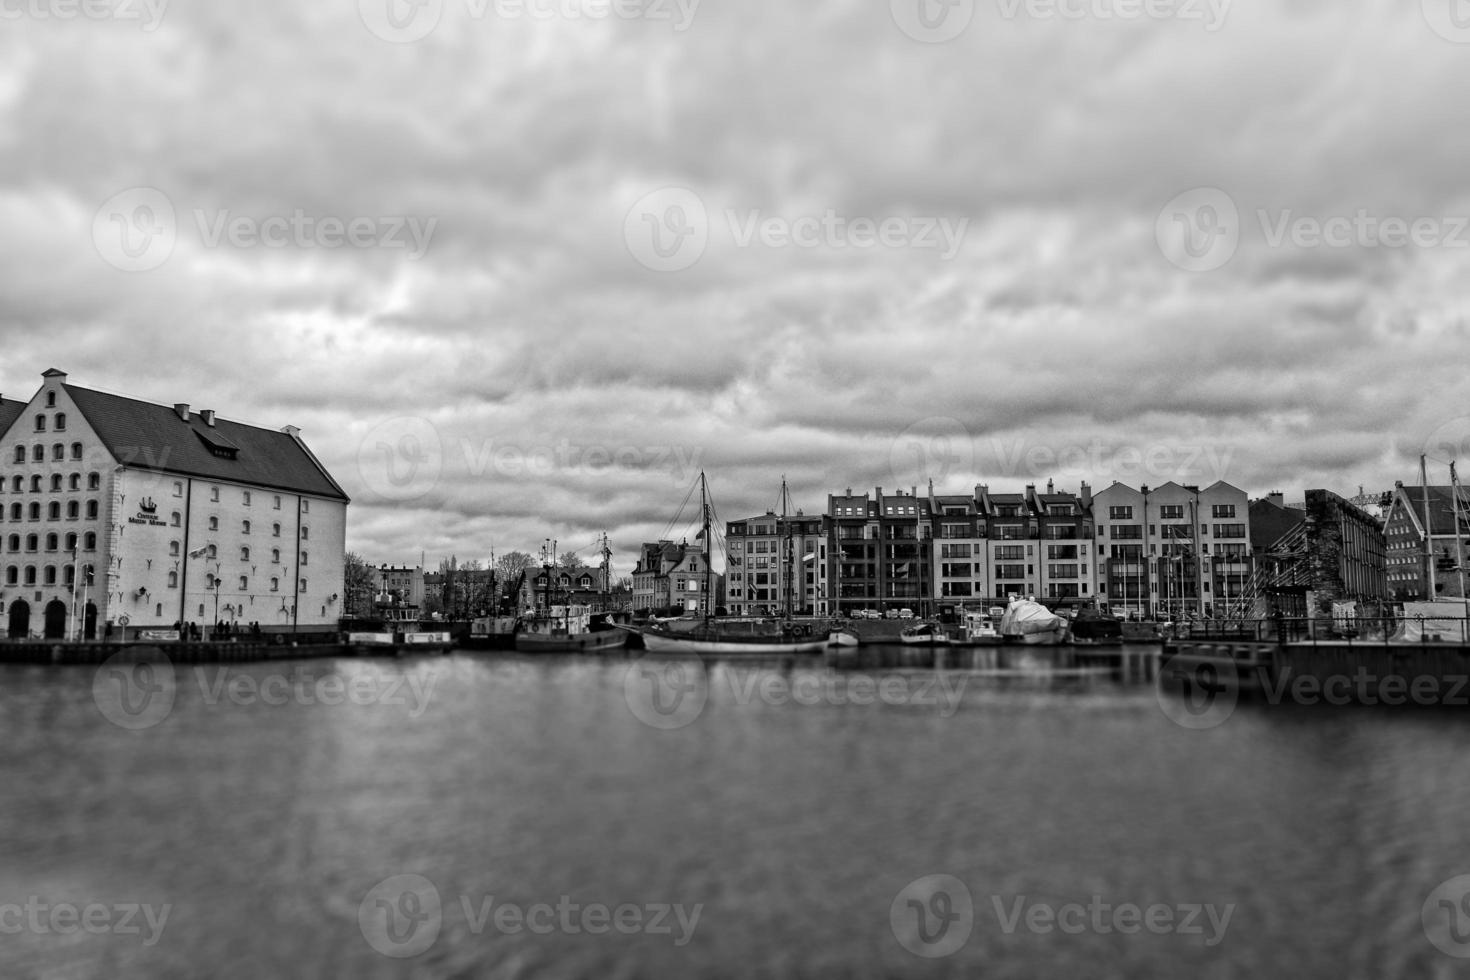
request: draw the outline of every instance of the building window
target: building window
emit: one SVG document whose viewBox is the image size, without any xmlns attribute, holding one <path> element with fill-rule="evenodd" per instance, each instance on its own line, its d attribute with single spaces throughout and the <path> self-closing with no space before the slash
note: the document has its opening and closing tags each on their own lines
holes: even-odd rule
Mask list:
<svg viewBox="0 0 1470 980">
<path fill-rule="evenodd" d="M 1233 518 L 1237 515 L 1235 505 L 1217 505 L 1212 505 L 1212 517 L 1217 518 Z"/>
<path fill-rule="evenodd" d="M 275 592 L 279 590 L 279 582 L 278 578 L 270 578 L 270 591 Z"/>
<path fill-rule="evenodd" d="M 30 488 L 31 492 L 36 493 L 42 492 L 41 477 L 38 475 L 32 475 L 30 483 Z"/>
<path fill-rule="evenodd" d="M 54 425 L 56 432 L 65 431 L 66 427 L 67 418 L 65 413 L 56 413 Z"/>
<path fill-rule="evenodd" d="M 243 502 L 245 506 L 250 506 L 252 502 L 251 494 L 250 491 L 243 491 Z"/>
<path fill-rule="evenodd" d="M 32 448 L 32 462 L 42 462 L 45 458 L 45 448 L 40 444 L 35 444 Z"/>
<path fill-rule="evenodd" d="M 100 489 L 100 474 L 93 472 L 88 474 L 87 486 L 89 490 L 95 490 Z"/>
<path fill-rule="evenodd" d="M 22 504 L 16 503 L 11 506 L 11 519 L 17 521 L 22 520 L 23 513 Z"/>
<path fill-rule="evenodd" d="M 36 585 L 36 571 L 35 566 L 29 565 L 25 567 L 25 572 L 24 576 L 26 585 L 31 586 Z"/>
<path fill-rule="evenodd" d="M 183 497 L 183 484 L 180 480 L 173 483 L 173 495 L 176 497 Z"/>
<path fill-rule="evenodd" d="M 170 519 L 171 525 L 176 527 L 181 525 L 181 516 L 179 512 L 175 511 L 171 512 Z"/>
<path fill-rule="evenodd" d="M 71 444 L 71 460 L 81 460 L 83 456 L 83 444 L 80 442 L 75 442 Z"/>
<path fill-rule="evenodd" d="M 299 591 L 303 593 L 307 591 L 307 579 L 301 578 L 299 581 Z"/>
<path fill-rule="evenodd" d="M 87 532 L 83 537 L 83 550 L 90 551 L 95 551 L 97 538 L 95 532 Z"/>
<path fill-rule="evenodd" d="M 37 414 L 34 419 L 35 429 L 36 432 L 42 432 L 46 431 L 46 418 L 44 414 Z"/>
<path fill-rule="evenodd" d="M 62 443 L 57 443 L 52 446 L 52 461 L 61 461 L 65 459 L 66 449 Z"/>
<path fill-rule="evenodd" d="M 57 581 L 56 574 L 56 568 L 52 565 L 48 565 L 44 567 L 43 585 L 51 586 L 55 585 Z"/>
<path fill-rule="evenodd" d="M 309 513 L 309 501 L 302 498 L 301 503 L 301 513 Z"/>
<path fill-rule="evenodd" d="M 272 554 L 272 562 L 278 564 L 280 561 L 280 554 L 279 549 L 272 549 L 271 556 Z"/>
<path fill-rule="evenodd" d="M 242 547 L 240 553 L 240 559 L 243 561 L 250 561 L 250 549 L 247 547 Z"/>
<path fill-rule="evenodd" d="M 168 588 L 178 588 L 178 573 L 175 571 L 169 571 L 168 575 L 167 584 Z"/>
<path fill-rule="evenodd" d="M 12 485 L 13 492 L 19 493 L 24 490 L 24 478 L 19 475 L 13 476 Z"/>
<path fill-rule="evenodd" d="M 86 517 L 89 519 L 96 519 L 98 516 L 98 502 L 95 500 L 90 500 L 86 502 Z"/>
<path fill-rule="evenodd" d="M 19 570 L 17 566 L 12 565 L 7 567 L 6 576 L 7 585 L 14 585 L 18 584 L 19 576 Z"/>
<path fill-rule="evenodd" d="M 281 498 L 278 494 L 273 497 L 273 509 L 280 510 L 281 506 Z"/>
<path fill-rule="evenodd" d="M 73 589 L 75 582 L 75 573 L 73 565 L 68 564 L 63 567 L 63 583 L 69 589 Z"/>
<path fill-rule="evenodd" d="M 73 491 L 78 491 L 81 487 L 81 475 L 78 473 L 72 473 L 69 478 L 69 489 Z"/>
<path fill-rule="evenodd" d="M 248 576 L 241 576 L 239 580 L 239 589 L 242 591 L 248 591 Z"/>
<path fill-rule="evenodd" d="M 208 520 L 208 529 L 211 531 L 218 531 L 219 524 L 217 516 L 211 516 Z"/>
<path fill-rule="evenodd" d="M 251 523 L 248 519 L 242 522 L 242 533 L 248 536 L 251 532 Z"/>
<path fill-rule="evenodd" d="M 20 549 L 20 535 L 13 534 L 8 537 L 8 547 L 11 552 L 18 552 Z"/>
<path fill-rule="evenodd" d="M 48 520 L 61 520 L 61 509 L 60 502 L 53 501 L 49 503 L 47 510 Z"/>
<path fill-rule="evenodd" d="M 279 523 L 272 524 L 272 533 L 274 537 L 280 537 L 280 533 L 281 527 Z"/>
<path fill-rule="evenodd" d="M 37 534 L 29 534 L 26 538 L 26 550 L 29 552 L 34 552 L 38 550 L 38 545 L 39 539 Z"/>
<path fill-rule="evenodd" d="M 213 559 L 217 557 L 217 552 L 216 545 L 210 543 L 207 547 L 207 558 Z"/>
<path fill-rule="evenodd" d="M 61 474 L 53 474 L 51 480 L 51 492 L 60 492 L 63 487 L 63 478 Z"/>
<path fill-rule="evenodd" d="M 79 501 L 71 500 L 67 504 L 67 515 L 69 519 L 76 519 L 79 517 L 80 509 Z"/>
<path fill-rule="evenodd" d="M 309 563 L 309 556 L 306 551 L 301 552 L 299 564 L 303 567 Z M 565 586 L 567 582 L 563 581 L 563 586 Z"/>
<path fill-rule="evenodd" d="M 78 537 L 76 533 L 72 532 L 67 534 L 65 540 L 65 550 L 71 552 L 76 550 L 78 543 Z"/>
<path fill-rule="evenodd" d="M 58 550 L 59 544 L 59 537 L 55 532 L 47 534 L 45 541 L 45 547 L 48 552 L 53 552 Z"/>
<path fill-rule="evenodd" d="M 300 532 L 300 539 L 305 540 L 309 538 L 309 528 L 305 526 L 302 526 Z"/>
<path fill-rule="evenodd" d="M 29 519 L 35 521 L 40 520 L 41 514 L 41 509 L 39 503 L 34 502 L 29 505 Z"/>
<path fill-rule="evenodd" d="M 169 551 L 170 556 L 176 557 L 180 555 L 181 548 L 180 547 L 180 542 L 176 540 L 170 540 Z"/>
<path fill-rule="evenodd" d="M 14 463 L 22 463 L 26 462 L 26 452 L 24 446 L 17 446 L 15 450 L 14 459 Z"/>
</svg>

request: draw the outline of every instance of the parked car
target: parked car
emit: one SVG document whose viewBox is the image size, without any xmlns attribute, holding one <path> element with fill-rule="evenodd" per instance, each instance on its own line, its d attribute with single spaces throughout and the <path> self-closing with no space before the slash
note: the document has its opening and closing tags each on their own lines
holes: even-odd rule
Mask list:
<svg viewBox="0 0 1470 980">
<path fill-rule="evenodd" d="M 908 608 L 903 608 L 898 611 L 898 619 L 910 619 L 914 618 L 914 614 L 912 610 Z"/>
<path fill-rule="evenodd" d="M 886 611 L 885 618 L 890 619 L 898 619 L 898 611 L 891 609 Z"/>
</svg>

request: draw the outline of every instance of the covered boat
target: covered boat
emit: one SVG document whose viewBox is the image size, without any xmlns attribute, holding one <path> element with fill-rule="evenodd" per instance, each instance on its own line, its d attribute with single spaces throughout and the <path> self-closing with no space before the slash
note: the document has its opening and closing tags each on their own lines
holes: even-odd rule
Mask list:
<svg viewBox="0 0 1470 980">
<path fill-rule="evenodd" d="M 999 632 L 1006 641 L 1030 644 L 1058 644 L 1065 641 L 1067 634 L 1067 621 L 1031 598 L 1012 596 L 1002 617 Z"/>
</svg>

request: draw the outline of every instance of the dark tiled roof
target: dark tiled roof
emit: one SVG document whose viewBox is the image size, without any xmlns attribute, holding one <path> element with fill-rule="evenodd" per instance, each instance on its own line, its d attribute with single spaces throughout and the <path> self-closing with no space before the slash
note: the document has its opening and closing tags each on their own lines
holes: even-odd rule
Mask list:
<svg viewBox="0 0 1470 980">
<path fill-rule="evenodd" d="M 1430 514 L 1433 525 L 1432 533 L 1436 535 L 1454 535 L 1454 505 L 1451 486 L 1446 485 L 1427 487 Z M 1401 491 L 1417 525 L 1422 527 L 1424 516 L 1425 488 L 1420 486 L 1402 486 Z M 1470 491 L 1462 484 L 1459 489 L 1461 498 L 1460 513 L 1462 525 L 1467 521 L 1467 505 L 1470 501 Z"/>
<path fill-rule="evenodd" d="M 248 484 L 346 501 L 348 497 L 296 438 L 289 434 L 216 418 L 214 427 L 207 426 L 199 414 L 191 412 L 187 423 L 172 408 L 66 384 L 66 390 L 113 456 L 127 465 L 167 473 Z M 211 444 L 223 450 L 237 450 L 233 459 L 210 451 Z"/>
<path fill-rule="evenodd" d="M 11 399 L 0 399 L 0 433 L 6 432 L 20 417 L 28 403 Z"/>
</svg>

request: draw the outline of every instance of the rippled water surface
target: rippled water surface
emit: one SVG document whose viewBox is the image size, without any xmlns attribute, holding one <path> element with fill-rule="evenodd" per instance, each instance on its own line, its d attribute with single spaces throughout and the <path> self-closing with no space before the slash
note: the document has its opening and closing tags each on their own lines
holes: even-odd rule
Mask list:
<svg viewBox="0 0 1470 980">
<path fill-rule="evenodd" d="M 458 655 L 446 658 L 171 668 L 169 708 L 149 727 L 121 728 L 108 679 L 86 669 L 0 668 L 3 784 L 0 974 L 6 977 L 1042 977 L 1426 977 L 1458 975 L 1465 964 L 1430 944 L 1420 913 L 1438 884 L 1470 870 L 1470 726 L 1455 712 L 1240 707 L 1222 726 L 1196 732 L 1172 723 L 1150 686 L 1090 677 L 1055 681 L 919 671 L 834 675 L 819 665 L 686 665 L 677 676 L 635 661 Z M 12 927 L 29 905 L 169 908 L 156 935 Z M 1045 927 L 1045 909 L 1162 906 L 1180 921 L 1193 905 L 1230 913 L 1221 930 L 1199 912 L 1194 931 L 1119 931 L 1106 916 L 1067 931 Z M 624 917 L 620 929 L 578 914 L 592 906 Z M 510 914 L 544 906 L 538 933 Z"/>
</svg>

